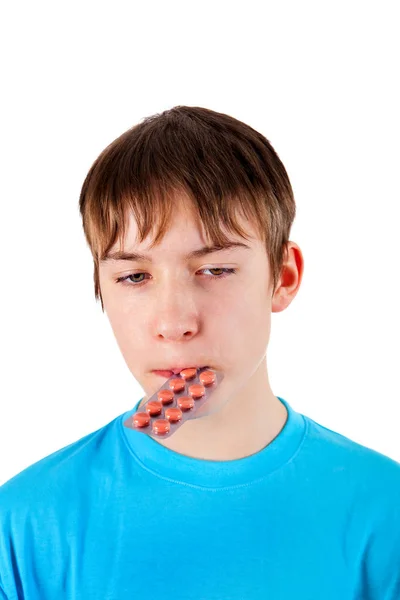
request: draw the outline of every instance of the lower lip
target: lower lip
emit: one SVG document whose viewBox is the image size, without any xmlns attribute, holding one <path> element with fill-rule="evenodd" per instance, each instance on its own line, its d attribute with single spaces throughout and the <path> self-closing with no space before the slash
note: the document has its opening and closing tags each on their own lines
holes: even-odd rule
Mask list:
<svg viewBox="0 0 400 600">
<path fill-rule="evenodd" d="M 174 373 L 171 371 L 154 370 L 153 373 L 162 377 L 166 378 L 170 378 Z"/>
</svg>

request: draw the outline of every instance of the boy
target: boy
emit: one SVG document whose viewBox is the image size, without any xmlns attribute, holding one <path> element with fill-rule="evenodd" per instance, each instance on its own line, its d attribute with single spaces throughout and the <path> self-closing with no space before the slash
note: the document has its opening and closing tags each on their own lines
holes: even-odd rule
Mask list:
<svg viewBox="0 0 400 600">
<path fill-rule="evenodd" d="M 392 459 L 360 445 L 298 413 L 271 390 L 265 358 L 270 332 L 271 313 L 285 310 L 299 290 L 304 266 L 300 247 L 288 239 L 295 214 L 295 203 L 286 170 L 267 139 L 249 126 L 229 116 L 203 108 L 179 106 L 144 120 L 111 143 L 94 162 L 83 184 L 80 201 L 84 233 L 93 256 L 95 293 L 107 315 L 126 363 L 147 394 L 136 406 L 95 432 L 37 462 L 4 484 L 0 490 L 0 598 L 13 600 L 161 598 L 219 600 L 287 599 L 328 600 L 400 600 L 400 465 Z M 186 422 L 168 439 L 153 437 L 124 426 L 124 422 L 155 393 L 176 369 L 208 366 L 224 373 L 220 396 L 210 396 L 204 416 Z"/>
</svg>

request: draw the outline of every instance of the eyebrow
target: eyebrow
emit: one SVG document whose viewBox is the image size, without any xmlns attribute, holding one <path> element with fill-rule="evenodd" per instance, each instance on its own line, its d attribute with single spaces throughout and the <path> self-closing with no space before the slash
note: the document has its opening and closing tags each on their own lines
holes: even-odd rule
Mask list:
<svg viewBox="0 0 400 600">
<path fill-rule="evenodd" d="M 186 260 L 207 255 L 213 253 L 234 248 L 241 247 L 248 249 L 250 249 L 249 245 L 239 242 L 229 242 L 225 244 L 219 245 L 205 246 L 190 252 L 185 256 Z M 135 252 L 131 252 L 113 251 L 115 252 L 110 252 L 100 261 L 101 263 L 121 261 L 146 261 L 152 263 L 153 261 L 151 257 Z"/>
</svg>

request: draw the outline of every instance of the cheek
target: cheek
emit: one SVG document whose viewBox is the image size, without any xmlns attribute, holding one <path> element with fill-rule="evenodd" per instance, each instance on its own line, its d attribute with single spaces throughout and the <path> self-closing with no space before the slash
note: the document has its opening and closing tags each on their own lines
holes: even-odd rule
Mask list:
<svg viewBox="0 0 400 600">
<path fill-rule="evenodd" d="M 216 305 L 210 306 L 204 308 L 204 323 L 206 334 L 206 338 L 213 340 L 213 343 L 218 343 L 218 338 L 226 352 L 236 354 L 240 348 L 244 348 L 250 343 L 253 338 L 259 334 L 260 328 L 265 329 L 264 324 L 260 322 L 260 309 L 248 295 L 246 296 L 242 291 L 227 298 L 226 297 Z M 266 315 L 261 315 L 265 318 Z"/>
<path fill-rule="evenodd" d="M 226 311 L 230 315 L 241 324 L 251 326 L 252 323 L 259 321 L 260 317 L 264 316 L 267 311 L 267 303 L 265 298 L 261 296 L 260 289 L 256 286 L 248 286 L 243 288 L 236 293 L 231 295 L 224 301 L 223 305 Z"/>
<path fill-rule="evenodd" d="M 114 305 L 109 305 L 107 314 L 111 327 L 120 349 L 125 355 L 134 351 L 136 347 L 143 347 L 144 329 L 142 320 L 137 317 L 137 311 L 128 310 L 126 306 L 116 302 Z"/>
<path fill-rule="evenodd" d="M 241 348 L 245 351 L 251 347 L 255 348 L 256 346 L 262 348 L 269 336 L 270 329 L 271 309 L 268 303 L 268 299 L 261 294 L 259 289 L 252 288 L 242 292 L 235 297 L 232 297 L 220 307 L 221 320 L 220 325 L 215 328 L 224 336 L 226 349 L 232 344 L 232 350 L 236 352 Z"/>
</svg>

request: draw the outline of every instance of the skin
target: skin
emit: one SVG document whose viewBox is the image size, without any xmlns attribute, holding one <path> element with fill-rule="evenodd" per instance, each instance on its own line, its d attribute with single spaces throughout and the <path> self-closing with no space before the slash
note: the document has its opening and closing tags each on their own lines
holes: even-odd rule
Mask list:
<svg viewBox="0 0 400 600">
<path fill-rule="evenodd" d="M 224 378 L 207 403 L 209 407 L 202 417 L 187 421 L 168 439 L 153 438 L 158 443 L 176 452 L 195 458 L 210 460 L 234 460 L 254 454 L 269 444 L 281 431 L 287 419 L 287 410 L 273 393 L 269 381 L 266 357 L 271 327 L 271 313 L 283 311 L 292 301 L 300 287 L 304 266 L 303 256 L 297 243 L 289 242 L 287 255 L 276 290 L 272 296 L 272 280 L 265 247 L 250 224 L 242 219 L 241 224 L 251 237 L 250 241 L 230 233 L 230 239 L 248 244 L 250 248 L 230 249 L 187 261 L 183 258 L 185 254 L 206 244 L 203 227 L 197 224 L 188 201 L 181 197 L 177 199 L 178 204 L 172 224 L 159 244 L 150 251 L 151 238 L 146 238 L 142 244 L 137 244 L 137 229 L 133 214 L 129 218 L 129 225 L 123 247 L 118 241 L 111 250 L 133 250 L 153 256 L 153 264 L 144 262 L 128 263 L 124 261 L 102 263 L 99 270 L 100 286 L 105 310 L 120 349 L 128 367 L 145 392 L 141 407 L 167 380 L 153 374 L 151 370 L 183 363 L 208 365 L 223 372 Z M 132 273 L 147 273 L 133 277 L 124 283 L 116 283 L 116 279 Z M 237 268 L 237 273 L 221 277 L 219 268 Z"/>
</svg>

